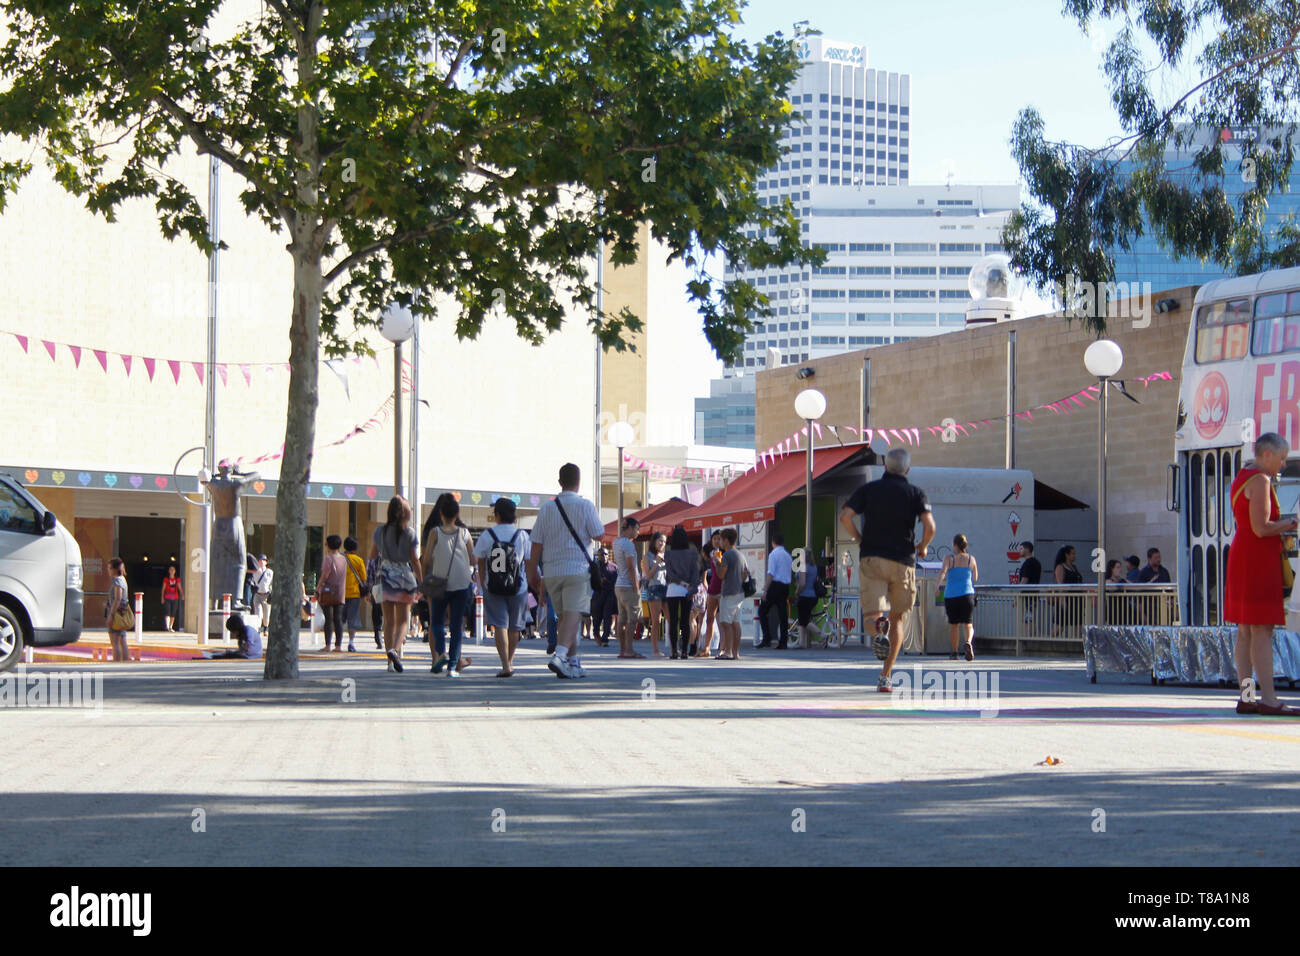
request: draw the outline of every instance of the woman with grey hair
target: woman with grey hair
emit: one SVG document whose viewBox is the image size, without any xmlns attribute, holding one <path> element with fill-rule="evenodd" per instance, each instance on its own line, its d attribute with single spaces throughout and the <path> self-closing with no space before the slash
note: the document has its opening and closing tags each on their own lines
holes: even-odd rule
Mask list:
<svg viewBox="0 0 1300 956">
<path fill-rule="evenodd" d="M 1285 466 L 1290 445 L 1276 433 L 1264 433 L 1254 443 L 1255 460 L 1240 471 L 1231 484 L 1230 497 L 1236 529 L 1228 554 L 1225 582 L 1224 620 L 1238 624 L 1234 661 L 1242 693 L 1236 708 L 1238 713 L 1300 717 L 1300 710 L 1279 702 L 1274 691 L 1272 642 L 1274 626 L 1285 625 L 1282 562 L 1286 560 L 1281 536 L 1298 529 L 1295 516 L 1282 517 L 1272 481 Z"/>
</svg>

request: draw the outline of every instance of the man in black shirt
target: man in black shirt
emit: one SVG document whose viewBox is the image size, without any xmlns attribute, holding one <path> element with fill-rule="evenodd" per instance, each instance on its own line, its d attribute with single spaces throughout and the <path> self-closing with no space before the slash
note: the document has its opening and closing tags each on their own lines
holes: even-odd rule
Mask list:
<svg viewBox="0 0 1300 956">
<path fill-rule="evenodd" d="M 888 608 L 890 620 L 890 648 L 876 689 L 884 694 L 892 692 L 892 669 L 903 643 L 902 620 L 916 600 L 915 559 L 925 555 L 936 531 L 930 504 L 924 492 L 906 479 L 910 464 L 910 454 L 904 447 L 889 450 L 885 458 L 885 473 L 880 479 L 864 484 L 852 494 L 841 511 L 840 522 L 860 547 L 860 567 L 859 584 L 863 618 Z M 920 545 L 914 543 L 915 524 L 919 518 L 923 529 Z M 860 534 L 854 522 L 855 514 L 864 516 Z"/>
<path fill-rule="evenodd" d="M 1171 583 L 1171 578 L 1167 568 L 1163 568 L 1161 554 L 1157 548 L 1150 548 L 1147 553 L 1148 564 L 1138 572 L 1138 583 Z"/>
<path fill-rule="evenodd" d="M 1033 556 L 1034 546 L 1032 542 L 1026 541 L 1020 544 L 1020 552 L 1023 562 L 1019 570 L 1019 583 L 1037 585 L 1041 582 L 1042 567 L 1038 559 Z"/>
</svg>

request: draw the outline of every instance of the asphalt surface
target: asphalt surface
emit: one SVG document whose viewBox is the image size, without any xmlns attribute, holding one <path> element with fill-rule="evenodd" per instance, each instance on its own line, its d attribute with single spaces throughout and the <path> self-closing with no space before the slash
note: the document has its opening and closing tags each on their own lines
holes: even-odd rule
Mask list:
<svg viewBox="0 0 1300 956">
<path fill-rule="evenodd" d="M 492 647 L 467 647 L 475 661 L 459 680 L 432 676 L 423 644 L 409 651 L 406 674 L 389 674 L 375 653 L 304 661 L 299 682 L 265 682 L 260 661 L 100 665 L 81 670 L 104 678 L 102 710 L 0 707 L 6 745 L 0 863 L 7 865 L 661 864 L 1292 865 L 1300 827 L 1300 720 L 1236 716 L 1231 689 L 1151 685 L 1107 676 L 1090 686 L 1080 660 L 986 658 L 973 663 L 904 657 L 899 671 L 974 671 L 997 676 L 996 699 L 903 707 L 873 689 L 879 664 L 869 651 L 748 651 L 742 662 L 615 660 L 613 649 L 583 654 L 590 678 L 563 682 L 547 671 L 540 641 L 519 650 L 516 677 L 498 680 Z M 66 670 L 68 665 L 28 666 L 27 676 Z"/>
</svg>

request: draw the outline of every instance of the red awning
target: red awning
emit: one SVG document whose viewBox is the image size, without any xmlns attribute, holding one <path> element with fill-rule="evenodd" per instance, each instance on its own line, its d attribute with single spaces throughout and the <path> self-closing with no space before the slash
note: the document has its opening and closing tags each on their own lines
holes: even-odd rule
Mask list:
<svg viewBox="0 0 1300 956">
<path fill-rule="evenodd" d="M 638 537 L 648 537 L 656 528 L 652 527 L 651 523 L 690 509 L 692 505 L 679 497 L 673 497 L 664 502 L 649 506 L 625 516 L 635 518 L 641 526 Z M 613 541 L 618 535 L 618 520 L 605 524 L 604 540 Z M 675 519 L 667 525 L 669 530 L 676 523 Z"/>
<path fill-rule="evenodd" d="M 790 495 L 803 489 L 806 481 L 806 459 L 804 453 L 795 452 L 766 467 L 760 465 L 730 483 L 725 490 L 714 495 L 698 506 L 675 516 L 675 522 L 683 524 L 688 531 L 697 531 L 709 527 L 770 520 L 775 517 L 776 505 Z M 814 479 L 846 463 L 855 456 L 869 456 L 873 454 L 865 444 L 816 448 L 814 458 Z"/>
</svg>

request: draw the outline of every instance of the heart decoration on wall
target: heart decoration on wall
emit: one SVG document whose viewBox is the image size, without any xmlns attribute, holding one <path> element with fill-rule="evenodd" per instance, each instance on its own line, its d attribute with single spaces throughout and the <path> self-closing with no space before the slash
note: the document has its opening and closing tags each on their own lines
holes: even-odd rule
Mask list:
<svg viewBox="0 0 1300 956">
<path fill-rule="evenodd" d="M 142 477 L 138 475 L 130 475 L 129 482 L 132 487 L 138 489 L 141 485 L 143 481 Z"/>
<path fill-rule="evenodd" d="M 332 485 L 322 485 L 320 488 L 321 493 L 326 497 L 331 497 L 333 493 L 334 489 Z"/>
<path fill-rule="evenodd" d="M 62 471 L 52 472 L 51 477 L 56 485 L 62 485 L 66 478 L 66 474 Z"/>
<path fill-rule="evenodd" d="M 88 485 L 92 479 L 90 473 L 82 471 L 78 475 L 78 481 L 83 487 Z"/>
<path fill-rule="evenodd" d="M 115 487 L 118 481 L 118 475 L 111 473 L 103 476 L 103 480 L 106 485 L 111 488 Z"/>
<path fill-rule="evenodd" d="M 373 499 L 377 496 L 377 488 L 373 487 L 368 487 L 364 490 L 368 498 Z"/>
<path fill-rule="evenodd" d="M 154 482 L 157 488 L 161 490 L 166 488 L 169 480 L 166 476 L 155 476 Z"/>
<path fill-rule="evenodd" d="M 474 492 L 471 496 L 471 501 L 475 504 L 479 504 L 482 500 L 482 494 L 478 492 Z"/>
<path fill-rule="evenodd" d="M 522 500 L 522 496 L 518 494 L 510 495 L 510 499 L 518 506 Z"/>
<path fill-rule="evenodd" d="M 529 495 L 530 505 L 537 505 L 539 501 L 539 496 L 535 495 Z"/>
<path fill-rule="evenodd" d="M 452 494 L 453 498 L 458 502 L 460 501 L 462 497 L 461 493 L 457 491 L 453 491 Z"/>
<path fill-rule="evenodd" d="M 266 488 L 265 482 L 258 480 L 253 483 L 253 488 L 256 493 L 260 494 L 264 492 Z"/>
<path fill-rule="evenodd" d="M 345 497 L 349 498 L 349 499 L 355 496 L 355 486 L 348 485 L 350 486 L 345 486 L 343 490 Z"/>
<path fill-rule="evenodd" d="M 35 470 L 27 469 L 24 474 L 28 483 L 34 483 L 39 476 L 39 472 Z"/>
</svg>

